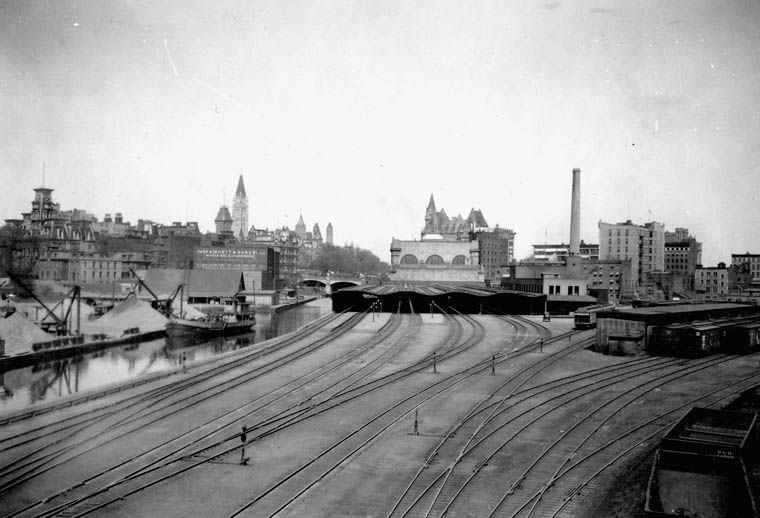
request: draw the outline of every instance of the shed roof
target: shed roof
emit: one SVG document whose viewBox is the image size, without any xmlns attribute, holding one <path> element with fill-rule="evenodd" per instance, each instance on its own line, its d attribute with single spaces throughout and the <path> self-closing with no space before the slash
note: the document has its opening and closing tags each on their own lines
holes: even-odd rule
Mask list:
<svg viewBox="0 0 760 518">
<path fill-rule="evenodd" d="M 230 297 L 246 289 L 242 271 L 212 270 L 155 269 L 149 269 L 144 282 L 156 295 L 160 299 L 165 299 L 172 295 L 180 284 L 184 284 L 184 297 Z M 144 289 L 140 294 L 140 299 L 152 299 L 151 295 Z"/>
<path fill-rule="evenodd" d="M 720 303 L 710 304 L 691 304 L 656 306 L 642 308 L 618 309 L 602 311 L 597 314 L 598 319 L 607 318 L 662 324 L 687 321 L 706 320 L 728 316 L 758 314 L 760 313 L 760 307 L 746 304 Z"/>
</svg>

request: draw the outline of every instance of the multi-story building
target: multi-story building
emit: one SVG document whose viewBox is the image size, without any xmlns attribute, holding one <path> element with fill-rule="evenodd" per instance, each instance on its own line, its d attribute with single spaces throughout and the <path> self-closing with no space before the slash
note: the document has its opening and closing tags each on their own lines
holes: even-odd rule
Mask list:
<svg viewBox="0 0 760 518">
<path fill-rule="evenodd" d="M 113 218 L 110 213 L 105 214 L 103 222 L 93 222 L 93 229 L 96 233 L 113 236 L 125 236 L 130 233 L 131 225 L 129 222 L 124 222 L 122 213 L 117 212 Z"/>
<path fill-rule="evenodd" d="M 568 284 L 575 286 L 583 286 L 582 291 L 602 301 L 618 302 L 622 300 L 630 300 L 633 296 L 630 277 L 630 260 L 573 259 L 565 257 L 558 261 L 523 261 L 510 265 L 508 277 L 502 280 L 502 287 L 514 290 L 555 295 L 547 288 L 547 284 L 552 285 L 547 279 L 566 279 Z"/>
<path fill-rule="evenodd" d="M 533 244 L 533 261 L 556 261 L 568 257 L 569 253 L 569 244 L 560 243 L 562 244 Z M 584 259 L 599 260 L 599 244 L 588 244 L 581 240 L 579 248 L 579 256 Z"/>
<path fill-rule="evenodd" d="M 280 277 L 279 266 L 280 261 L 278 252 L 271 247 L 257 246 L 250 244 L 240 244 L 221 247 L 200 247 L 195 250 L 195 257 L 194 264 L 196 269 L 205 270 L 219 270 L 240 271 L 244 274 L 247 286 L 251 286 L 258 290 L 271 290 L 280 288 L 278 281 Z"/>
<path fill-rule="evenodd" d="M 333 244 L 333 227 L 330 221 L 328 224 L 326 228 L 326 232 L 325 243 L 330 246 L 334 245 Z"/>
<path fill-rule="evenodd" d="M 36 188 L 31 212 L 22 213 L 22 219 L 7 219 L 5 235 L 11 238 L 3 241 L 4 254 L 9 265 L 8 272 L 38 278 L 53 279 L 64 281 L 70 280 L 70 259 L 76 255 L 93 253 L 95 237 L 92 227 L 92 222 L 83 211 L 76 211 L 61 212 L 59 203 L 54 203 L 52 199 L 53 189 L 44 187 Z M 75 217 L 86 218 L 81 220 L 71 219 Z"/>
<path fill-rule="evenodd" d="M 731 265 L 734 266 L 746 265 L 750 275 L 752 282 L 760 281 L 760 254 L 755 254 L 748 252 L 741 254 L 732 254 L 732 258 Z"/>
<path fill-rule="evenodd" d="M 484 282 L 484 276 L 479 263 L 479 250 L 478 243 L 474 241 L 447 240 L 427 236 L 421 240 L 410 241 L 393 239 L 390 249 L 391 255 L 391 266 L 390 277 L 392 281 L 405 282 L 455 282 L 478 283 Z"/>
<path fill-rule="evenodd" d="M 283 227 L 273 231 L 257 229 L 252 229 L 249 231 L 248 240 L 251 245 L 255 247 L 271 248 L 279 253 L 279 270 L 283 278 L 289 282 L 295 282 L 298 268 L 299 254 L 299 242 L 298 237 L 295 232 Z"/>
<path fill-rule="evenodd" d="M 497 227 L 491 228 L 479 228 L 469 234 L 471 241 L 477 241 L 479 250 L 479 261 L 485 277 L 486 282 L 499 284 L 502 276 L 508 274 L 508 265 L 514 261 L 514 244 L 515 232 L 510 229 Z"/>
<path fill-rule="evenodd" d="M 631 279 L 634 284 L 635 291 L 641 296 L 648 296 L 653 294 L 655 281 L 649 274 L 653 272 L 661 272 L 665 270 L 664 251 L 664 228 L 662 224 L 657 222 L 652 222 L 641 225 L 636 225 L 629 220 L 622 223 L 613 224 L 599 221 L 599 253 L 600 259 L 613 260 L 631 260 Z"/>
<path fill-rule="evenodd" d="M 695 271 L 695 286 L 696 298 L 707 300 L 724 300 L 729 296 L 731 289 L 729 269 L 725 263 L 720 263 L 715 267 L 706 267 L 698 266 Z"/>
<path fill-rule="evenodd" d="M 688 229 L 682 228 L 676 228 L 675 232 L 665 232 L 665 271 L 672 273 L 674 285 L 678 285 L 683 286 L 683 290 L 690 294 L 695 290 L 694 278 L 696 267 L 701 264 L 701 260 L 702 244 L 689 234 Z"/>
</svg>

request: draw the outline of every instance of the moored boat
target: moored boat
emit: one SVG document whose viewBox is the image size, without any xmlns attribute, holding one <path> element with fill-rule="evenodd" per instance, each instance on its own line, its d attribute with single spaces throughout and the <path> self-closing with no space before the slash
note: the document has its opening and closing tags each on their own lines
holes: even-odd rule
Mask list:
<svg viewBox="0 0 760 518">
<path fill-rule="evenodd" d="M 169 337 L 224 336 L 253 332 L 255 323 L 255 313 L 249 309 L 248 304 L 236 301 L 231 312 L 226 312 L 224 306 L 211 306 L 204 309 L 202 315 L 194 318 L 184 318 L 172 317 L 166 324 L 166 330 Z"/>
</svg>

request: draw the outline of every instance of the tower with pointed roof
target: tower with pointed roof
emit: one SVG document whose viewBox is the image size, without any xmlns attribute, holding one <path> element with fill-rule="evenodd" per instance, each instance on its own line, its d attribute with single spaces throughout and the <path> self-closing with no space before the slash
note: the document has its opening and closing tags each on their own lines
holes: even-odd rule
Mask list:
<svg viewBox="0 0 760 518">
<path fill-rule="evenodd" d="M 326 233 L 325 240 L 326 244 L 332 246 L 333 244 L 333 227 L 330 221 L 328 224 L 326 228 Z"/>
<path fill-rule="evenodd" d="M 312 234 L 312 238 L 315 243 L 316 244 L 321 246 L 323 242 L 322 234 L 318 223 L 315 223 L 313 227 Z"/>
<path fill-rule="evenodd" d="M 242 240 L 247 236 L 249 228 L 249 204 L 244 185 L 242 173 L 239 177 L 237 188 L 233 199 L 232 220 L 232 231 L 235 238 Z"/>
<path fill-rule="evenodd" d="M 302 214 L 299 214 L 299 219 L 295 227 L 295 231 L 299 238 L 304 239 L 306 236 L 306 226 L 303 219 Z"/>
<path fill-rule="evenodd" d="M 234 224 L 234 220 L 227 206 L 223 205 L 219 208 L 217 215 L 215 219 L 216 233 L 222 235 L 228 235 L 232 233 Z"/>
<path fill-rule="evenodd" d="M 436 224 L 437 214 L 434 198 L 432 193 L 431 193 L 428 206 L 426 210 L 425 217 L 425 226 L 423 232 L 427 233 L 431 233 L 436 232 L 437 222 Z"/>
</svg>

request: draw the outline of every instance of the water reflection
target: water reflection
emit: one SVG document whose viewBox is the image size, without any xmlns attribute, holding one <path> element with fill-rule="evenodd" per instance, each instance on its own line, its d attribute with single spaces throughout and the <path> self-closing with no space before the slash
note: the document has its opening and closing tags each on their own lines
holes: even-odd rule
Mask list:
<svg viewBox="0 0 760 518">
<path fill-rule="evenodd" d="M 277 313 L 258 313 L 254 332 L 227 338 L 204 339 L 199 341 L 160 339 L 117 347 L 69 358 L 45 361 L 35 365 L 0 373 L 0 411 L 14 410 L 43 401 L 47 401 L 147 374 L 181 366 L 183 358 L 189 363 L 241 348 L 288 333 L 328 312 L 330 307 L 306 305 Z"/>
</svg>

